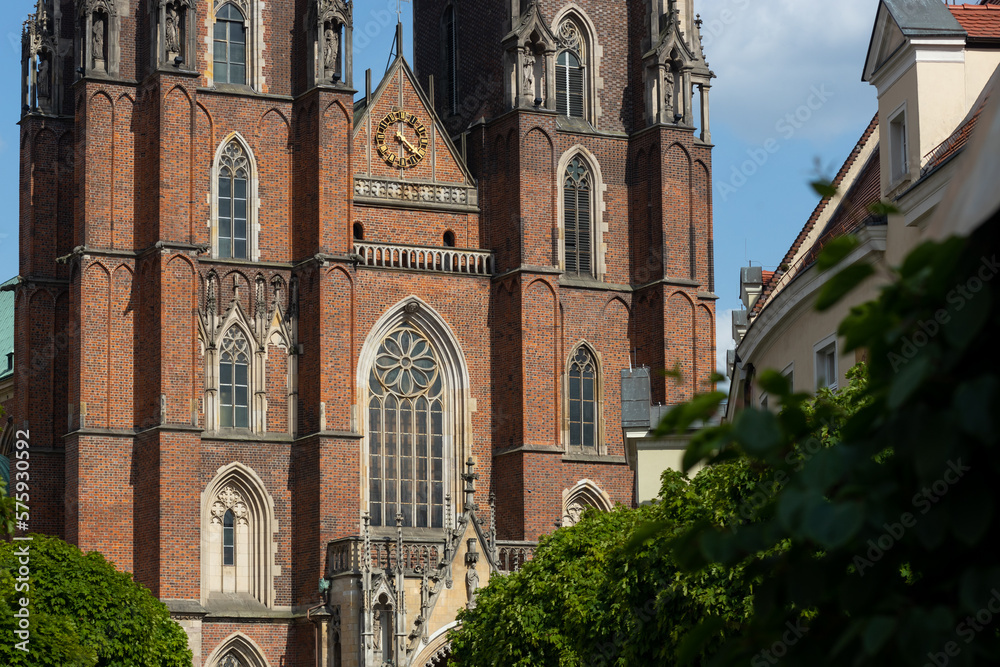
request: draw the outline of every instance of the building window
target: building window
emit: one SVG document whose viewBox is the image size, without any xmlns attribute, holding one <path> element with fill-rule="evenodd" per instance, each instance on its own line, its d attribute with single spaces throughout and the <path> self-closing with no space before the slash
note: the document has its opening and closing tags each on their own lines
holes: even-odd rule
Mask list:
<svg viewBox="0 0 1000 667">
<path fill-rule="evenodd" d="M 782 375 L 787 379 L 788 383 L 789 390 L 794 392 L 795 387 L 794 382 L 794 363 L 787 365 L 787 367 L 782 371 Z"/>
<path fill-rule="evenodd" d="M 223 660 L 220 664 L 220 667 L 245 667 L 242 661 L 234 654 L 230 652 Z"/>
<path fill-rule="evenodd" d="M 354 240 L 359 241 L 364 241 L 364 226 L 360 223 L 353 223 L 353 236 Z"/>
<path fill-rule="evenodd" d="M 455 233 L 449 230 L 444 233 L 443 238 L 443 243 L 445 247 L 456 247 Z"/>
<path fill-rule="evenodd" d="M 277 574 L 275 560 L 276 544 L 274 540 L 277 525 L 274 513 L 274 502 L 258 475 L 242 464 L 235 462 L 220 469 L 217 475 L 206 487 L 203 494 L 201 533 L 201 584 L 202 598 L 210 601 L 214 594 L 247 594 L 269 608 L 274 604 L 274 578 Z M 237 652 L 247 665 L 259 664 L 243 651 Z M 219 653 L 223 655 L 232 647 L 221 649 Z"/>
<path fill-rule="evenodd" d="M 224 259 L 255 259 L 256 247 L 254 236 L 255 202 L 252 159 L 250 152 L 240 140 L 233 138 L 224 145 L 219 154 L 217 162 L 216 201 L 216 229 L 217 257 Z"/>
<path fill-rule="evenodd" d="M 222 345 L 219 374 L 220 380 L 220 423 L 223 428 L 250 428 L 249 410 L 249 386 L 250 348 L 246 338 L 240 329 L 234 326 L 227 333 Z"/>
<path fill-rule="evenodd" d="M 397 513 L 402 514 L 402 526 L 443 528 L 444 486 L 444 402 L 443 379 L 435 352 L 427 338 L 410 325 L 403 325 L 387 336 L 379 348 L 369 378 L 370 513 L 372 526 L 393 526 Z"/>
<path fill-rule="evenodd" d="M 556 91 L 557 113 L 564 116 L 586 118 L 586 69 L 588 57 L 588 45 L 582 29 L 573 19 L 567 19 L 560 24 L 558 37 L 564 49 L 560 52 L 556 64 Z"/>
<path fill-rule="evenodd" d="M 835 335 L 816 345 L 815 352 L 815 361 L 816 383 L 817 389 L 825 388 L 836 390 L 838 386 L 837 345 Z"/>
<path fill-rule="evenodd" d="M 564 181 L 564 233 L 565 273 L 572 275 L 586 277 L 593 277 L 592 238 L 592 218 L 593 178 L 586 164 L 580 157 L 576 157 L 568 164 Z"/>
<path fill-rule="evenodd" d="M 235 537 L 234 516 L 232 510 L 227 510 L 223 519 L 223 566 L 235 566 Z"/>
<path fill-rule="evenodd" d="M 247 53 L 247 33 L 245 17 L 233 4 L 227 3 L 216 12 L 214 31 L 214 64 L 213 77 L 216 83 L 224 83 L 246 85 Z"/>
<path fill-rule="evenodd" d="M 906 178 L 909 172 L 908 157 L 908 138 L 905 106 L 897 112 L 889 121 L 890 178 L 893 184 Z"/>
<path fill-rule="evenodd" d="M 457 62 L 457 40 L 456 19 L 454 7 L 449 5 L 445 10 L 442 22 L 444 51 L 443 56 L 445 91 L 445 108 L 449 114 L 458 114 L 458 85 Z"/>
<path fill-rule="evenodd" d="M 576 351 L 570 363 L 568 375 L 568 410 L 569 444 L 571 451 L 596 453 L 598 446 L 598 372 L 594 354 L 589 348 L 581 345 Z"/>
</svg>

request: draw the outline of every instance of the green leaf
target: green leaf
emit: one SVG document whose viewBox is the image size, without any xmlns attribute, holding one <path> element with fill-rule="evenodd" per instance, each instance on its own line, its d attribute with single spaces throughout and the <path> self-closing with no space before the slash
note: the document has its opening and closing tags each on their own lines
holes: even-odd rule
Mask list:
<svg viewBox="0 0 1000 667">
<path fill-rule="evenodd" d="M 836 195 L 838 190 L 831 182 L 825 179 L 820 179 L 810 183 L 811 188 L 824 199 L 830 198 Z"/>
<path fill-rule="evenodd" d="M 676 655 L 678 665 L 686 665 L 695 663 L 704 650 L 709 640 L 717 636 L 726 625 L 722 618 L 714 617 L 709 617 L 697 625 L 685 634 L 678 647 Z"/>
<path fill-rule="evenodd" d="M 783 397 L 788 395 L 791 391 L 791 387 L 786 377 L 777 371 L 771 370 L 766 370 L 760 374 L 757 380 L 758 386 L 764 391 L 771 395 L 778 397 Z"/>
<path fill-rule="evenodd" d="M 853 250 L 859 246 L 859 242 L 857 238 L 851 235 L 845 235 L 833 239 L 825 244 L 816 261 L 818 270 L 822 272 L 833 268 L 846 258 Z"/>
<path fill-rule="evenodd" d="M 824 284 L 816 301 L 816 310 L 821 312 L 829 309 L 866 279 L 875 273 L 874 267 L 866 263 L 855 263 L 843 269 Z"/>
<path fill-rule="evenodd" d="M 932 364 L 927 354 L 922 353 L 903 366 L 892 380 L 887 406 L 891 409 L 897 409 L 917 390 L 932 370 Z"/>
<path fill-rule="evenodd" d="M 877 654 L 891 637 L 897 626 L 897 619 L 887 616 L 876 616 L 869 620 L 865 627 L 863 635 L 863 644 L 867 654 L 873 656 Z"/>
<path fill-rule="evenodd" d="M 777 417 L 769 411 L 752 409 L 746 409 L 738 414 L 734 421 L 732 435 L 734 440 L 738 442 L 748 454 L 762 458 L 775 454 L 782 443 L 782 433 Z"/>
<path fill-rule="evenodd" d="M 806 534 L 827 550 L 837 549 L 843 546 L 857 534 L 864 522 L 863 506 L 859 502 L 849 501 L 841 503 L 819 503 L 812 506 L 805 518 L 805 530 Z"/>
</svg>

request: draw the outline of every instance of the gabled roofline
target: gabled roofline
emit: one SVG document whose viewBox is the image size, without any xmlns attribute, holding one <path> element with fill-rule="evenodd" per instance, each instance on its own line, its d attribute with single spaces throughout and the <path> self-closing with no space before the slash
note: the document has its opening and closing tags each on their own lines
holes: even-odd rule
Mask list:
<svg viewBox="0 0 1000 667">
<path fill-rule="evenodd" d="M 422 104 L 431 116 L 439 136 L 443 138 L 448 148 L 471 186 L 476 186 L 477 182 L 466 165 L 465 161 L 452 140 L 434 106 L 423 89 L 402 53 L 400 53 L 387 70 L 381 81 L 371 95 L 370 101 L 374 101 L 382 95 L 397 72 L 401 69 L 409 80 Z M 370 106 L 366 105 L 359 109 L 358 105 L 363 101 L 359 100 L 355 105 L 355 114 L 352 141 L 357 138 L 362 126 L 361 122 L 370 115 Z"/>
<path fill-rule="evenodd" d="M 967 38 L 968 34 L 954 16 L 940 0 L 881 0 L 876 14 L 862 75 L 862 81 L 869 82 L 884 63 L 873 63 L 872 59 L 875 52 L 876 41 L 880 36 L 880 30 L 884 24 L 883 17 L 887 20 L 892 20 L 900 30 L 907 41 L 913 38 L 929 38 L 938 37 L 950 39 Z M 889 62 L 905 44 L 888 56 L 884 62 Z"/>
</svg>

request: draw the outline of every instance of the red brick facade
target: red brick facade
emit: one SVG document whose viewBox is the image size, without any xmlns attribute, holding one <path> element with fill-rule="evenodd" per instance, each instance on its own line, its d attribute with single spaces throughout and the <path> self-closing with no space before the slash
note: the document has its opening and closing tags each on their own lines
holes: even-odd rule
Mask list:
<svg viewBox="0 0 1000 667">
<path fill-rule="evenodd" d="M 119 76 L 77 75 L 75 55 L 62 58 L 62 108 L 33 107 L 21 120 L 20 283 L 16 296 L 16 421 L 31 426 L 33 530 L 62 536 L 86 550 L 99 550 L 168 603 L 178 618 L 201 621 L 199 664 L 208 664 L 220 643 L 237 631 L 253 639 L 271 665 L 314 666 L 313 630 L 305 612 L 321 602 L 315 582 L 323 575 L 328 542 L 357 535 L 368 483 L 365 477 L 366 343 L 376 323 L 409 298 L 442 322 L 466 362 L 469 434 L 452 455 L 449 493 L 459 503 L 458 463 L 471 454 L 477 461 L 479 507 L 495 492 L 499 539 L 535 541 L 563 521 L 564 490 L 589 479 L 615 503 L 634 503 L 633 473 L 626 464 L 620 424 L 620 371 L 633 364 L 682 369 L 682 384 L 655 374 L 653 400 L 672 403 L 689 398 L 714 368 L 714 303 L 712 270 L 711 149 L 687 127 L 644 122 L 640 36 L 649 11 L 646 2 L 579 1 L 595 27 L 602 48 L 600 114 L 588 131 L 564 126 L 545 108 L 512 110 L 504 105 L 501 41 L 512 26 L 506 2 L 457 2 L 460 114 L 446 113 L 440 68 L 442 0 L 415 0 L 416 75 L 398 61 L 366 107 L 345 84 L 310 86 L 305 77 L 307 0 L 266 2 L 253 31 L 262 64 L 250 89 L 212 87 L 207 3 L 195 3 L 192 69 L 150 64 L 156 25 L 146 3 L 132 0 L 118 18 Z M 235 462 L 253 471 L 271 500 L 275 526 L 273 596 L 257 615 L 217 611 L 206 600 L 203 560 L 206 491 L 221 469 Z M 265 426 L 247 431 L 209 429 L 214 346 L 211 317 L 238 316 L 260 333 L 264 383 L 256 387 Z M 561 272 L 560 162 L 579 150 L 599 169 L 604 272 L 597 280 L 570 280 Z M 256 259 L 217 259 L 213 234 L 216 153 L 234 136 L 253 154 L 256 189 Z M 567 453 L 566 376 L 569 355 L 584 341 L 600 362 L 600 442 L 592 454 Z M 459 249 L 493 253 L 487 275 L 437 264 L 429 271 L 394 259 L 388 267 L 365 266 L 354 238 L 357 222 L 368 244 L 440 249 L 447 231 Z M 426 159 L 409 171 L 389 168 L 376 153 L 372 128 L 397 106 L 418 116 L 433 135 Z M 58 0 L 59 36 L 72 39 L 81 1 Z M 399 185 L 405 194 L 379 200 L 358 177 Z M 564 0 L 541 0 L 542 16 L 556 16 Z M 435 75 L 437 116 L 428 102 L 429 75 Z"/>
</svg>

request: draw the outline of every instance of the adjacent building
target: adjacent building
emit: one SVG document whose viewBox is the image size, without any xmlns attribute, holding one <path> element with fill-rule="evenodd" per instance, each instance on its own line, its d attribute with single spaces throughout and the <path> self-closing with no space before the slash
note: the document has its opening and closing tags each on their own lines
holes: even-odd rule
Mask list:
<svg viewBox="0 0 1000 667">
<path fill-rule="evenodd" d="M 1000 6 L 995 1 L 969 5 L 947 5 L 936 0 L 883 0 L 879 3 L 863 76 L 877 90 L 878 110 L 834 179 L 837 195 L 822 199 L 774 272 L 755 267 L 741 268 L 740 295 L 745 309 L 733 313 L 733 337 L 737 345 L 728 370 L 732 380 L 727 413 L 730 418 L 742 407 L 776 407 L 754 381 L 760 370 L 773 369 L 786 374 L 797 392 L 844 386 L 846 371 L 863 358 L 864 351 L 845 353 L 836 330 L 853 306 L 873 299 L 890 275 L 886 268 L 899 265 L 910 249 L 922 240 L 937 208 L 961 164 L 961 157 L 988 101 L 1000 88 Z M 835 272 L 820 273 L 814 262 L 827 241 L 845 234 L 855 234 L 860 244 L 843 263 L 873 262 L 879 271 L 834 307 L 820 314 L 813 307 L 819 291 Z M 898 212 L 886 215 L 879 203 L 887 203 Z"/>
<path fill-rule="evenodd" d="M 602 0 L 416 1 L 414 64 L 397 57 L 376 87 L 353 72 L 354 5 L 340 0 L 265 3 L 259 0 L 40 0 L 23 33 L 19 276 L 15 284 L 14 418 L 31 441 L 32 527 L 104 554 L 163 600 L 188 633 L 197 666 L 441 665 L 456 616 L 493 574 L 519 568 L 542 535 L 576 521 L 583 509 L 635 504 L 636 488 L 621 429 L 620 373 L 631 367 L 682 368 L 683 384 L 653 373 L 648 401 L 667 404 L 688 399 L 714 368 L 714 310 L 709 92 L 712 76 L 702 52 L 693 0 Z"/>
</svg>

